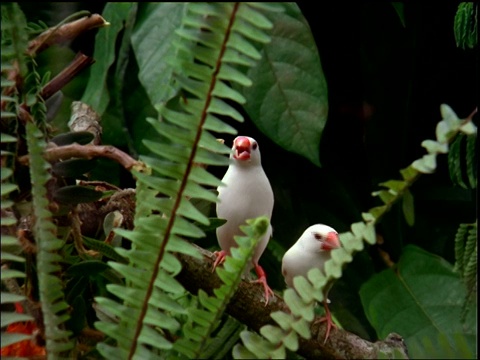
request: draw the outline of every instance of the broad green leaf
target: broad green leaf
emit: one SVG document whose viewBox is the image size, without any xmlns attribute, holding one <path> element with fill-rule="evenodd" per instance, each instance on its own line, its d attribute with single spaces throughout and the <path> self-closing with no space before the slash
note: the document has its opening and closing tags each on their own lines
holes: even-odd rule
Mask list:
<svg viewBox="0 0 480 360">
<path fill-rule="evenodd" d="M 441 334 L 445 334 L 451 346 L 455 345 L 453 338 L 456 333 L 464 333 L 467 338 L 470 349 L 475 349 L 476 339 L 475 314 L 470 314 L 465 323 L 461 322 L 462 305 L 467 292 L 458 275 L 454 273 L 451 265 L 441 258 L 431 254 L 417 247 L 408 245 L 398 263 L 396 269 L 388 269 L 374 276 L 360 288 L 360 295 L 363 306 L 368 319 L 377 332 L 379 338 L 385 338 L 390 332 L 395 332 L 401 335 L 408 345 L 417 339 L 426 338 L 435 339 Z M 420 354 L 410 353 L 412 358 L 417 358 Z"/>
<path fill-rule="evenodd" d="M 175 89 L 173 85 L 170 81 L 172 75 L 171 68 L 167 61 L 166 56 L 174 52 L 173 41 L 176 37 L 175 32 L 180 26 L 183 15 L 185 11 L 185 3 L 166 2 L 162 3 L 143 3 L 139 4 L 136 22 L 132 34 L 132 47 L 139 66 L 139 79 L 146 91 L 152 104 L 158 104 L 164 102 L 175 93 Z"/>
<path fill-rule="evenodd" d="M 253 122 L 257 125 L 259 129 L 275 142 L 287 150 L 302 155 L 316 165 L 320 167 L 319 152 L 320 139 L 327 119 L 328 110 L 327 93 L 327 84 L 324 76 L 315 42 L 308 24 L 295 3 L 285 3 L 285 13 L 268 14 L 274 25 L 271 31 L 272 41 L 262 49 L 262 57 L 257 66 L 249 69 L 248 77 L 256 80 L 251 87 L 243 88 L 243 94 L 247 100 L 245 108 Z"/>
<path fill-rule="evenodd" d="M 92 65 L 89 79 L 83 96 L 81 101 L 86 103 L 92 107 L 100 116 L 104 113 L 108 105 L 110 98 L 107 82 L 108 73 L 115 60 L 117 38 L 124 27 L 124 22 L 128 17 L 130 12 L 137 6 L 136 3 L 129 3 L 109 2 L 104 9 L 102 15 L 111 25 L 100 29 L 97 34 L 95 40 L 95 44 L 94 57 L 96 61 L 94 65 Z"/>
</svg>

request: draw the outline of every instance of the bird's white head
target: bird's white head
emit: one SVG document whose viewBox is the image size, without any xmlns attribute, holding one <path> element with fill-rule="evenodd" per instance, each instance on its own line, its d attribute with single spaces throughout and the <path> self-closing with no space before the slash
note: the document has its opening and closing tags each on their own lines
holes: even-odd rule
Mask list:
<svg viewBox="0 0 480 360">
<path fill-rule="evenodd" d="M 259 147 L 257 141 L 251 137 L 243 136 L 239 136 L 234 139 L 233 144 L 231 158 L 237 161 L 237 163 L 242 164 L 258 165 L 261 163 Z"/>
<path fill-rule="evenodd" d="M 337 248 L 341 247 L 341 245 L 337 231 L 331 227 L 323 224 L 315 224 L 306 229 L 298 241 L 299 245 L 301 245 L 305 250 L 315 252 L 326 251 L 330 251 Z"/>
</svg>

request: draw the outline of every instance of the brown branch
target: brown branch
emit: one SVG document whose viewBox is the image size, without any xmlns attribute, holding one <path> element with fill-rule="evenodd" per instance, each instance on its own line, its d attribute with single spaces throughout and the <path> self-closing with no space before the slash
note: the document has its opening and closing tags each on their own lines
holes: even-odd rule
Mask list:
<svg viewBox="0 0 480 360">
<path fill-rule="evenodd" d="M 50 162 L 72 158 L 76 158 L 91 159 L 99 157 L 108 158 L 117 162 L 125 168 L 125 169 L 130 170 L 135 166 L 141 166 L 141 163 L 134 159 L 126 153 L 112 146 L 104 146 L 80 145 L 76 143 L 64 146 L 58 146 L 47 148 L 44 155 L 45 159 Z"/>
<path fill-rule="evenodd" d="M 94 63 L 94 59 L 88 56 L 81 53 L 78 53 L 71 63 L 49 82 L 45 86 L 41 92 L 41 96 L 45 101 L 58 91 L 62 89 L 68 83 L 83 70 Z"/>
<path fill-rule="evenodd" d="M 370 342 L 342 329 L 335 329 L 331 332 L 327 344 L 322 344 L 325 337 L 325 324 L 312 325 L 312 336 L 310 340 L 300 339 L 298 353 L 308 359 L 322 358 L 367 359 L 376 359 L 380 350 L 392 355 L 397 350 L 407 358 L 407 351 L 402 339 L 399 335 L 392 333 L 384 341 Z M 288 307 L 278 295 L 265 306 L 263 302 L 263 290 L 260 286 L 243 280 L 227 308 L 227 313 L 257 332 L 266 324 L 275 324 L 269 313 L 280 310 L 289 312 Z M 199 247 L 196 248 L 204 255 L 202 260 L 178 253 L 178 257 L 182 263 L 183 268 L 177 278 L 190 293 L 197 294 L 200 288 L 208 293 L 213 295 L 213 289 L 221 286 L 221 281 L 216 274 L 212 272 L 214 257 L 212 253 Z"/>
<path fill-rule="evenodd" d="M 81 34 L 92 29 L 108 25 L 110 24 L 98 14 L 91 14 L 93 15 L 83 17 L 77 20 L 65 24 L 58 27 L 53 27 L 47 30 L 31 41 L 29 43 L 27 50 L 27 55 L 33 56 L 53 45 L 65 43 L 75 38 Z"/>
</svg>

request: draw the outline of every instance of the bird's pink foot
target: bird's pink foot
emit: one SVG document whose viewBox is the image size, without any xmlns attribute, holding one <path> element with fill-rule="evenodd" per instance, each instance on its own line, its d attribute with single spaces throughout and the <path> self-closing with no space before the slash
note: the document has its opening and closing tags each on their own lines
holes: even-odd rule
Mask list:
<svg viewBox="0 0 480 360">
<path fill-rule="evenodd" d="M 265 306 L 269 303 L 270 294 L 273 298 L 275 295 L 271 288 L 268 285 L 266 275 L 263 269 L 259 264 L 255 265 L 255 269 L 258 279 L 250 282 L 255 283 L 260 283 L 263 285 L 265 293 Z"/>
<path fill-rule="evenodd" d="M 225 261 L 226 256 L 226 252 L 223 250 L 219 251 L 215 251 L 213 254 L 215 255 L 216 259 L 213 265 L 212 273 L 213 272 L 214 272 L 217 266 Z"/>
<path fill-rule="evenodd" d="M 337 328 L 337 327 L 332 320 L 330 311 L 328 307 L 327 301 L 324 301 L 324 305 L 325 311 L 326 312 L 325 316 L 317 320 L 315 320 L 314 324 L 325 322 L 327 323 L 326 333 L 324 341 L 324 345 L 328 339 L 330 334 L 330 330 L 333 328 Z"/>
</svg>

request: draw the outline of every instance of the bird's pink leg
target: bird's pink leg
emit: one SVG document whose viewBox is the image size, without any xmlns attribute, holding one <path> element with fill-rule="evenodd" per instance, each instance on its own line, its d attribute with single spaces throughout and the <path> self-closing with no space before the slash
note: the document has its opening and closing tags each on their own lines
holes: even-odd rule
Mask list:
<svg viewBox="0 0 480 360">
<path fill-rule="evenodd" d="M 265 293 L 265 306 L 267 305 L 270 297 L 270 295 L 274 296 L 274 293 L 268 285 L 266 276 L 265 272 L 261 266 L 257 264 L 255 264 L 255 270 L 258 278 L 257 280 L 253 280 L 252 283 L 260 283 L 263 285 Z"/>
<path fill-rule="evenodd" d="M 216 259 L 213 265 L 212 273 L 213 272 L 214 272 L 216 268 L 219 264 L 222 264 L 225 260 L 226 256 L 226 252 L 223 250 L 219 251 L 216 251 L 213 253 L 216 257 Z"/>
<path fill-rule="evenodd" d="M 326 312 L 325 316 L 315 321 L 314 324 L 325 322 L 327 323 L 326 336 L 325 335 L 324 345 L 328 339 L 330 332 L 331 328 L 337 328 L 337 326 L 333 323 L 330 310 L 329 310 L 327 301 L 325 300 L 323 303 Z"/>
</svg>

